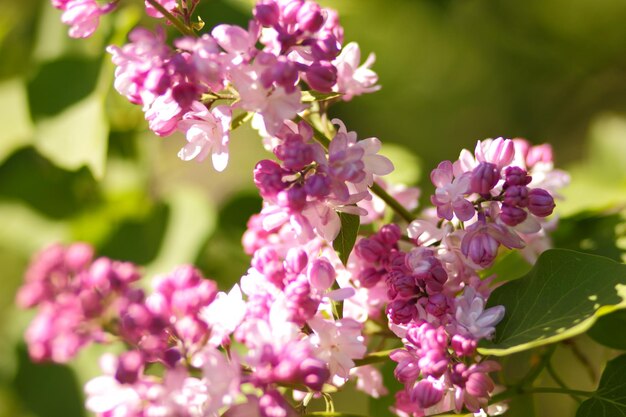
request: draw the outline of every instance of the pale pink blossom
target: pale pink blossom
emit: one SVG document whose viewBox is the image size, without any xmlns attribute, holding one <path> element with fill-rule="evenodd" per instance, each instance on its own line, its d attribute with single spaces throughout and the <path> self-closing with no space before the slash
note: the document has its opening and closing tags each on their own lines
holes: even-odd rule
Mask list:
<svg viewBox="0 0 626 417">
<path fill-rule="evenodd" d="M 491 338 L 495 331 L 495 326 L 501 321 L 505 314 L 505 310 L 503 306 L 497 306 L 485 309 L 486 301 L 481 295 L 477 294 L 474 288 L 467 286 L 463 294 L 455 299 L 455 314 L 457 330 L 460 334 L 471 337 L 475 339 Z"/>
<path fill-rule="evenodd" d="M 383 377 L 379 370 L 373 366 L 368 365 L 355 368 L 351 371 L 351 375 L 357 377 L 357 389 L 358 389 L 375 398 L 379 398 L 381 396 L 387 395 L 388 391 L 384 385 Z"/>
<path fill-rule="evenodd" d="M 100 16 L 106 13 L 110 7 L 100 7 L 95 0 L 71 0 L 65 6 L 65 10 L 61 17 L 62 22 L 71 26 L 69 30 L 69 35 L 74 38 L 85 38 L 91 36 L 95 31 L 99 24 Z"/>
<path fill-rule="evenodd" d="M 209 111 L 201 102 L 193 102 L 190 111 L 184 114 L 181 121 L 178 122 L 177 128 L 185 133 L 186 138 L 188 142 L 180 151 L 178 155 L 182 160 L 187 161 L 194 159 L 198 161 L 203 161 L 211 152 L 213 167 L 220 172 L 226 168 L 229 156 L 228 147 L 230 135 L 231 111 L 230 107 L 226 106 L 218 106 Z"/>
<path fill-rule="evenodd" d="M 246 311 L 246 304 L 243 299 L 240 287 L 236 284 L 229 293 L 219 292 L 213 302 L 208 306 L 202 309 L 200 313 L 200 318 L 208 324 L 210 328 L 210 337 L 208 343 L 214 346 L 222 344 L 225 338 L 230 336 L 244 319 Z"/>
<path fill-rule="evenodd" d="M 173 11 L 178 7 L 177 0 L 155 0 L 169 12 Z M 153 6 L 146 0 L 145 2 L 146 12 L 150 16 L 156 18 L 163 18 L 164 16 Z"/>
<path fill-rule="evenodd" d="M 344 46 L 339 56 L 333 62 L 337 70 L 337 83 L 332 90 L 343 94 L 343 100 L 348 101 L 354 97 L 362 94 L 374 92 L 379 90 L 380 86 L 376 84 L 378 80 L 377 74 L 370 69 L 375 60 L 375 56 L 372 52 L 361 66 L 360 64 L 361 56 L 361 52 L 358 44 L 353 41 Z"/>
<path fill-rule="evenodd" d="M 325 320 L 319 317 L 315 317 L 307 322 L 314 333 L 309 336 L 309 340 L 316 348 L 316 353 L 320 359 L 328 363 L 331 374 L 339 377 L 345 379 L 349 378 L 350 371 L 355 365 L 353 359 L 358 359 L 363 357 L 366 351 L 366 348 L 362 334 L 362 325 L 353 319 L 345 318 L 335 321 L 331 321 Z"/>
<path fill-rule="evenodd" d="M 475 211 L 473 205 L 465 197 L 470 188 L 471 177 L 468 173 L 455 177 L 453 173 L 453 164 L 449 161 L 442 161 L 431 173 L 431 181 L 437 187 L 435 193 L 431 198 L 432 203 L 437 206 L 437 212 L 439 217 L 452 220 L 455 215 L 459 220 L 464 221 L 470 220 L 474 215 Z"/>
</svg>

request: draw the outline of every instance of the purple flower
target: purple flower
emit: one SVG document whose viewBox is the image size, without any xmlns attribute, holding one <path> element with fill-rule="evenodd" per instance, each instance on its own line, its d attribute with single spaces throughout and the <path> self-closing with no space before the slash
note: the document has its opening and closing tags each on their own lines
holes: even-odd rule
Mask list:
<svg viewBox="0 0 626 417">
<path fill-rule="evenodd" d="M 431 173 L 431 180 L 436 187 L 435 195 L 431 197 L 431 201 L 437 208 L 437 213 L 440 218 L 451 220 L 455 215 L 459 220 L 464 221 L 470 220 L 475 215 L 474 205 L 465 199 L 465 195 L 470 192 L 471 175 L 467 174 L 455 178 L 453 174 L 453 167 L 451 161 L 443 161 Z"/>
</svg>

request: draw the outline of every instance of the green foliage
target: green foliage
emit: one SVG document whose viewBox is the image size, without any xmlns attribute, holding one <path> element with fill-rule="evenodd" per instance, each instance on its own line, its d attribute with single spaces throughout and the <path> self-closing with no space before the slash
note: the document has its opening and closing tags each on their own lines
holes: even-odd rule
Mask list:
<svg viewBox="0 0 626 417">
<path fill-rule="evenodd" d="M 603 373 L 597 390 L 592 397 L 583 402 L 576 413 L 576 417 L 623 417 L 626 413 L 626 354 L 618 357 L 608 362 L 606 367 Z"/>
<path fill-rule="evenodd" d="M 341 221 L 341 228 L 339 234 L 333 242 L 333 247 L 344 265 L 346 265 L 351 252 L 356 241 L 360 225 L 360 218 L 356 215 L 345 213 L 338 213 Z"/>
<path fill-rule="evenodd" d="M 605 346 L 615 349 L 622 350 L 626 350 L 626 332 L 623 330 L 626 329 L 626 310 L 620 310 L 610 314 L 599 318 L 591 329 L 587 333 L 593 340 Z"/>
<path fill-rule="evenodd" d="M 492 342 L 484 343 L 480 349 L 482 353 L 501 356 L 566 339 L 585 332 L 593 325 L 597 318 L 622 308 L 626 308 L 626 265 L 617 263 L 607 258 L 559 249 L 544 252 L 530 272 L 520 279 L 508 283 L 494 290 L 488 301 L 488 306 L 503 305 L 506 309 L 505 317 L 496 328 L 495 338 Z"/>
<path fill-rule="evenodd" d="M 377 399 L 371 398 L 369 400 L 369 415 L 379 417 L 392 417 L 396 415 L 390 411 L 390 407 L 395 404 L 395 393 L 404 388 L 403 385 L 394 377 L 394 370 L 396 366 L 395 362 L 389 360 L 384 362 L 380 369 L 383 379 L 383 386 L 388 389 L 388 394 Z"/>
<path fill-rule="evenodd" d="M 30 143 L 32 138 L 34 128 L 28 110 L 28 102 L 26 90 L 23 81 L 18 78 L 0 83 L 0 117 L 0 124 L 3 128 L 0 132 L 0 163 L 3 161 L 16 150 Z"/>
</svg>

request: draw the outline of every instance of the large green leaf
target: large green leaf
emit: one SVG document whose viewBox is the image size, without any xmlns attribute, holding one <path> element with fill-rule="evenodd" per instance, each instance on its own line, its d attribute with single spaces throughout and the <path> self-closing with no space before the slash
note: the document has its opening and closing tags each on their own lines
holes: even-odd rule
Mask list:
<svg viewBox="0 0 626 417">
<path fill-rule="evenodd" d="M 3 162 L 13 151 L 30 143 L 32 139 L 33 128 L 29 111 L 27 95 L 24 83 L 19 79 L 13 79 L 0 84 L 0 118 L 0 125 L 2 128 L 0 131 L 0 162 Z"/>
<path fill-rule="evenodd" d="M 360 224 L 360 218 L 356 215 L 345 213 L 338 213 L 341 220 L 341 229 L 337 237 L 333 242 L 333 247 L 344 265 L 347 264 L 349 256 L 355 244 Z"/>
<path fill-rule="evenodd" d="M 71 106 L 53 117 L 42 119 L 37 126 L 36 144 L 38 151 L 53 161 L 57 165 L 70 170 L 74 170 L 87 165 L 96 178 L 101 178 L 104 173 L 107 149 L 108 125 L 103 112 L 103 99 L 99 94 L 95 93 Z"/>
<path fill-rule="evenodd" d="M 585 332 L 591 327 L 598 317 L 626 307 L 626 265 L 617 263 L 607 258 L 560 249 L 553 249 L 543 253 L 531 271 L 522 278 L 508 283 L 496 289 L 489 299 L 488 306 L 503 305 L 506 309 L 505 317 L 496 328 L 496 334 L 493 341 L 484 343 L 480 349 L 482 353 L 501 356 L 566 339 Z"/>
<path fill-rule="evenodd" d="M 576 413 L 576 417 L 622 417 L 626 415 L 626 354 L 609 361 L 603 373 L 597 390 L 592 397 L 583 402 Z"/>
<path fill-rule="evenodd" d="M 599 318 L 592 328 L 588 331 L 588 335 L 595 341 L 605 346 L 621 350 L 626 350 L 626 332 L 622 331 L 626 328 L 626 310 L 620 310 L 606 316 Z"/>
</svg>

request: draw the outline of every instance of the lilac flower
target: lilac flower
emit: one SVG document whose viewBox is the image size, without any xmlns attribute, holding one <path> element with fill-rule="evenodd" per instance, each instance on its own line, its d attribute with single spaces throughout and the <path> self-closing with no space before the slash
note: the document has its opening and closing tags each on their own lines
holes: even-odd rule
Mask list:
<svg viewBox="0 0 626 417">
<path fill-rule="evenodd" d="M 177 128 L 185 133 L 188 142 L 186 146 L 181 149 L 178 155 L 182 160 L 188 161 L 194 159 L 200 161 L 204 160 L 209 153 L 211 153 L 213 165 L 216 170 L 221 172 L 226 168 L 228 161 L 228 146 L 230 133 L 231 109 L 227 106 L 218 106 L 209 111 L 204 105 L 198 102 L 194 102 L 188 112 L 183 115 L 182 120 L 178 123 Z"/>
<path fill-rule="evenodd" d="M 333 322 L 316 317 L 307 322 L 314 332 L 310 337 L 310 341 L 316 348 L 316 352 L 319 358 L 328 363 L 331 374 L 339 377 L 345 379 L 349 378 L 350 371 L 354 366 L 354 359 L 362 358 L 366 351 L 366 348 L 362 334 L 362 325 L 354 320 L 346 318 Z"/>
<path fill-rule="evenodd" d="M 438 167 L 431 172 L 431 180 L 436 187 L 435 195 L 431 197 L 431 201 L 437 208 L 437 213 L 439 217 L 451 220 L 455 216 L 462 221 L 470 220 L 474 215 L 475 211 L 473 206 L 469 201 L 465 199 L 465 195 L 470 191 L 470 187 L 471 179 L 470 175 L 463 175 L 455 178 L 453 171 L 453 167 L 451 161 L 444 161 L 439 164 Z"/>
<path fill-rule="evenodd" d="M 210 336 L 208 343 L 213 346 L 217 346 L 221 344 L 233 333 L 243 320 L 246 312 L 246 304 L 243 300 L 240 287 L 236 284 L 228 294 L 220 292 L 216 295 L 215 300 L 206 307 L 201 308 L 199 315 L 201 319 L 209 325 L 210 329 Z"/>
<path fill-rule="evenodd" d="M 496 306 L 485 310 L 486 300 L 482 297 L 471 287 L 466 287 L 464 293 L 455 300 L 456 307 L 455 314 L 457 330 L 460 334 L 474 338 L 478 340 L 485 338 L 491 338 L 495 331 L 495 326 L 501 321 L 505 314 L 505 310 L 503 306 Z"/>
<path fill-rule="evenodd" d="M 337 70 L 337 83 L 333 90 L 342 94 L 342 99 L 349 102 L 353 97 L 366 93 L 371 93 L 379 90 L 380 86 L 376 84 L 378 80 L 377 74 L 370 69 L 375 60 L 375 56 L 372 52 L 361 66 L 360 64 L 361 56 L 361 52 L 358 44 L 353 41 L 344 46 L 339 56 L 333 62 Z"/>
<path fill-rule="evenodd" d="M 146 0 L 145 2 L 146 14 L 152 17 L 157 18 L 163 18 L 164 16 Z M 163 7 L 170 12 L 174 11 L 178 5 L 176 0 L 155 0 Z"/>
<path fill-rule="evenodd" d="M 71 26 L 69 30 L 69 35 L 74 38 L 85 38 L 91 36 L 95 31 L 99 24 L 100 16 L 112 10 L 113 5 L 100 7 L 95 0 L 71 0 L 64 5 L 64 12 L 61 17 L 62 22 Z"/>
</svg>

